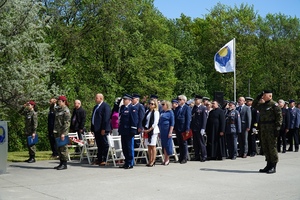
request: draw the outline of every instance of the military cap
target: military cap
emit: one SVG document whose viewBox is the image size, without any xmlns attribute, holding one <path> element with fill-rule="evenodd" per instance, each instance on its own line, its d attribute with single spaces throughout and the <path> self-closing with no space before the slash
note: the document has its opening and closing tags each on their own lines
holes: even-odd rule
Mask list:
<svg viewBox="0 0 300 200">
<path fill-rule="evenodd" d="M 272 91 L 270 90 L 264 90 L 263 93 L 272 93 Z"/>
<path fill-rule="evenodd" d="M 61 95 L 63 96 L 59 96 L 57 100 L 66 101 L 67 101 L 67 100 L 66 96 L 65 96 Z"/>
<path fill-rule="evenodd" d="M 189 105 L 193 103 L 194 101 L 191 99 L 187 101 L 186 104 Z"/>
<path fill-rule="evenodd" d="M 296 101 L 292 99 L 288 101 L 290 102 L 288 103 L 292 103 Z"/>
<path fill-rule="evenodd" d="M 236 105 L 236 102 L 234 101 L 230 101 L 227 103 Z"/>
<path fill-rule="evenodd" d="M 203 97 L 199 95 L 195 95 L 195 97 L 193 98 L 198 99 L 202 99 Z"/>
<path fill-rule="evenodd" d="M 251 97 L 245 97 L 245 100 L 248 101 L 252 101 L 255 100 Z"/>
<path fill-rule="evenodd" d="M 207 97 L 203 97 L 202 100 L 209 100 L 211 99 Z"/>
<path fill-rule="evenodd" d="M 172 102 L 173 103 L 177 103 L 178 104 L 179 103 L 177 99 L 172 99 L 171 103 Z"/>
<path fill-rule="evenodd" d="M 31 100 L 27 103 L 34 106 L 37 104 L 32 100 Z"/>
<path fill-rule="evenodd" d="M 128 94 L 124 94 L 122 98 L 123 99 L 128 99 L 132 100 L 132 96 Z"/>
<path fill-rule="evenodd" d="M 132 98 L 140 98 L 140 95 L 136 93 L 134 93 L 133 95 L 132 93 Z"/>
<path fill-rule="evenodd" d="M 150 97 L 150 99 L 158 99 L 158 96 L 154 94 L 151 94 Z"/>
</svg>

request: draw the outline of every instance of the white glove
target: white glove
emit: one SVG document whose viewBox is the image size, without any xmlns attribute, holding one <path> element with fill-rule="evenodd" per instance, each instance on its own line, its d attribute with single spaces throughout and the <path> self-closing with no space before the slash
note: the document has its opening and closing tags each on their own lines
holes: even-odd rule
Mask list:
<svg viewBox="0 0 300 200">
<path fill-rule="evenodd" d="M 256 134 L 257 131 L 256 128 L 252 128 L 252 132 Z"/>
<path fill-rule="evenodd" d="M 205 130 L 203 129 L 202 128 L 200 132 L 202 136 L 205 134 Z"/>
</svg>

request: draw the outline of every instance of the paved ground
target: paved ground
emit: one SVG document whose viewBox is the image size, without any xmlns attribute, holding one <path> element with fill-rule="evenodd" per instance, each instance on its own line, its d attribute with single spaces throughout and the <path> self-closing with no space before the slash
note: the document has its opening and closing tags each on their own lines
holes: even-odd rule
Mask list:
<svg viewBox="0 0 300 200">
<path fill-rule="evenodd" d="M 58 164 L 58 161 L 38 161 L 34 164 L 24 163 L 8 163 L 7 173 L 0 175 L 0 200 L 7 200 L 25 199 L 36 200 L 47 200 L 68 199 L 73 200 L 82 199 L 86 200 L 101 199 L 112 199 L 133 200 L 137 199 L 148 200 L 170 199 L 175 200 L 180 199 L 202 199 L 207 200 L 211 199 L 234 200 L 254 200 L 277 200 L 281 199 L 288 200 L 300 200 L 300 153 L 289 152 L 285 154 L 280 154 L 280 159 L 276 174 L 266 174 L 258 173 L 258 169 L 265 166 L 264 156 L 249 157 L 245 159 L 239 158 L 236 160 L 210 161 L 203 163 L 191 161 L 186 164 L 171 163 L 167 166 L 157 165 L 151 168 L 145 166 L 141 164 L 134 167 L 134 169 L 128 170 L 121 169 L 110 166 L 102 167 L 85 164 L 81 164 L 76 161 L 69 162 L 68 170 L 57 171 L 52 168 Z"/>
</svg>

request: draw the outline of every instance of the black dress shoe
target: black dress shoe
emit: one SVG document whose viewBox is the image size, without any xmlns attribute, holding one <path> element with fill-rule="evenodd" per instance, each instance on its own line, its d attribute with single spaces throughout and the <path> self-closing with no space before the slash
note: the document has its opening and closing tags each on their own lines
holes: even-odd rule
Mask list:
<svg viewBox="0 0 300 200">
<path fill-rule="evenodd" d="M 124 165 L 121 165 L 121 166 L 118 167 L 120 168 L 124 168 L 129 166 Z"/>
<path fill-rule="evenodd" d="M 205 159 L 201 159 L 200 162 L 205 162 L 207 160 Z"/>
<path fill-rule="evenodd" d="M 286 150 L 283 150 L 282 153 L 286 153 Z"/>
<path fill-rule="evenodd" d="M 234 156 L 230 159 L 232 160 L 236 160 L 236 156 Z"/>
<path fill-rule="evenodd" d="M 35 159 L 36 158 L 31 158 L 26 162 L 31 163 L 37 162 L 35 160 Z"/>
<path fill-rule="evenodd" d="M 181 161 L 180 164 L 184 164 L 187 163 L 187 160 L 185 159 Z"/>
<path fill-rule="evenodd" d="M 134 167 L 132 166 L 125 166 L 124 169 L 132 169 Z"/>
<path fill-rule="evenodd" d="M 300 149 L 296 149 L 295 152 L 298 152 L 299 150 Z"/>
</svg>

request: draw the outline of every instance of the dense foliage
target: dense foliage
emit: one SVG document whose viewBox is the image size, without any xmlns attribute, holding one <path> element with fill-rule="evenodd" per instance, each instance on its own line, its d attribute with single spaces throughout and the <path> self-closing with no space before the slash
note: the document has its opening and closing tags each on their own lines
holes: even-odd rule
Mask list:
<svg viewBox="0 0 300 200">
<path fill-rule="evenodd" d="M 1 0 L 0 5 L 0 115 L 0 119 L 9 121 L 9 150 L 13 151 L 25 148 L 25 141 L 23 136 L 24 118 L 17 112 L 23 104 L 30 99 L 36 100 L 39 108 L 39 130 L 41 141 L 38 147 L 42 151 L 49 148 L 47 140 L 47 102 L 50 97 L 65 94 L 71 102 L 76 99 L 81 99 L 90 119 L 95 94 L 102 92 L 110 105 L 115 98 L 123 94 L 136 92 L 145 95 L 156 94 L 162 99 L 170 99 L 184 93 L 190 99 L 195 93 L 213 98 L 214 91 L 223 91 L 226 99 L 233 99 L 233 73 L 221 74 L 214 70 L 213 57 L 220 47 L 236 37 L 236 52 L 237 96 L 254 96 L 265 87 L 274 91 L 275 99 L 280 98 L 287 99 L 292 98 L 298 100 L 300 96 L 299 71 L 300 61 L 297 57 L 300 45 L 300 22 L 298 18 L 280 14 L 270 14 L 261 17 L 251 5 L 243 4 L 238 7 L 229 7 L 219 3 L 205 17 L 193 19 L 184 15 L 177 19 L 167 19 L 154 7 L 153 0 L 54 0 Z M 88 119 L 87 129 L 90 123 Z"/>
</svg>

